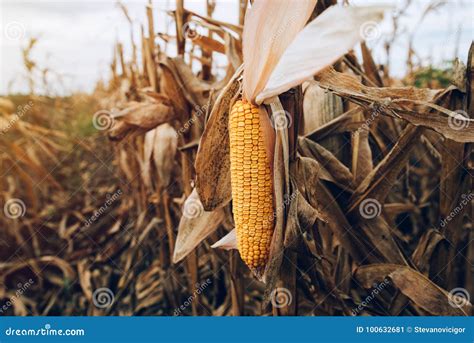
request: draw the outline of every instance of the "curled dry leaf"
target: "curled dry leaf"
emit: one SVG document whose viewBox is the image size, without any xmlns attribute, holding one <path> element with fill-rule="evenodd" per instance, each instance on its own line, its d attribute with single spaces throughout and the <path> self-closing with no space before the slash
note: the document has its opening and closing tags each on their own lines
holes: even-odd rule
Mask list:
<svg viewBox="0 0 474 343">
<path fill-rule="evenodd" d="M 196 76 L 193 72 L 189 65 L 185 63 L 182 57 L 177 57 L 175 58 L 168 58 L 160 64 L 162 68 L 168 68 L 172 75 L 180 91 L 184 95 L 186 99 L 193 107 L 197 106 L 201 107 L 207 104 L 207 99 L 206 95 L 214 86 Z"/>
<path fill-rule="evenodd" d="M 297 249 L 297 247 L 301 242 L 302 238 L 302 234 L 315 224 L 317 219 L 325 220 L 321 214 L 316 209 L 311 206 L 298 190 L 294 181 L 294 171 L 291 176 L 294 185 L 293 190 L 290 196 L 286 197 L 285 202 L 285 206 L 289 207 L 288 212 L 288 221 L 285 232 L 284 243 L 284 248 L 290 248 Z M 292 167 L 297 166 L 297 164 L 293 163 Z"/>
<path fill-rule="evenodd" d="M 196 188 L 205 210 L 211 211 L 217 208 L 225 206 L 231 199 L 230 169 L 228 121 L 230 108 L 238 95 L 240 91 L 240 84 L 238 80 L 242 73 L 242 66 L 236 72 L 230 82 L 220 93 L 212 109 L 211 113 L 200 142 L 195 164 L 196 174 Z"/>
<path fill-rule="evenodd" d="M 378 200 L 380 203 L 384 203 L 386 196 L 395 183 L 400 172 L 409 157 L 409 152 L 414 148 L 416 140 L 421 135 L 422 129 L 409 125 L 405 129 L 402 133 L 400 138 L 383 160 L 367 175 L 359 185 L 353 197 L 353 203 L 350 207 L 350 211 L 354 209 L 365 199 L 369 198 Z"/>
<path fill-rule="evenodd" d="M 151 189 L 152 185 L 151 184 L 151 160 L 153 152 L 155 137 L 156 133 L 156 129 L 148 131 L 145 135 L 144 139 L 143 160 L 141 164 L 141 172 L 140 174 L 142 178 L 144 183 L 147 187 Z"/>
<path fill-rule="evenodd" d="M 430 262 L 433 255 L 440 244 L 448 244 L 446 239 L 438 230 L 430 229 L 422 236 L 418 245 L 412 255 L 412 259 L 416 266 L 418 270 L 422 273 L 427 276 L 429 275 L 429 268 L 431 264 Z"/>
<path fill-rule="evenodd" d="M 340 97 L 323 89 L 313 81 L 303 83 L 304 96 L 303 107 L 303 117 L 299 132 L 302 135 L 306 135 L 318 129 L 339 117 L 343 112 L 343 103 Z"/>
<path fill-rule="evenodd" d="M 178 228 L 178 234 L 176 239 L 176 243 L 174 251 L 173 262 L 177 263 L 181 261 L 209 235 L 217 229 L 226 216 L 222 208 L 211 212 L 198 210 L 202 205 L 196 189 L 194 189 L 186 201 Z"/>
<path fill-rule="evenodd" d="M 159 188 L 165 187 L 169 185 L 171 178 L 174 165 L 175 157 L 177 151 L 178 139 L 178 135 L 175 129 L 170 125 L 166 123 L 159 126 L 155 129 L 156 131 L 153 148 L 153 158 L 158 175 L 158 180 Z"/>
<path fill-rule="evenodd" d="M 343 189 L 350 191 L 353 191 L 355 187 L 353 180 L 353 176 L 350 170 L 331 153 L 322 146 L 306 138 L 300 137 L 298 141 L 299 150 L 303 157 L 309 157 L 313 158 L 319 162 L 321 166 L 321 179 L 332 182 L 336 184 Z"/>
<path fill-rule="evenodd" d="M 144 131 L 148 131 L 156 127 L 161 124 L 172 121 L 175 117 L 175 112 L 173 107 L 160 103 L 146 103 L 142 104 L 138 103 L 139 104 L 134 104 L 123 110 L 115 116 L 114 124 L 109 132 L 109 137 L 113 140 L 118 140 L 122 139 L 131 131 L 137 130 Z"/>
</svg>

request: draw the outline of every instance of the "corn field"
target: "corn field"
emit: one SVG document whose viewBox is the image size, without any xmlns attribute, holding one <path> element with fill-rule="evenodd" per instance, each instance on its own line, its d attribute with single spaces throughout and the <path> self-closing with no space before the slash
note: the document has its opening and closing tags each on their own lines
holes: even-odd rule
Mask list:
<svg viewBox="0 0 474 343">
<path fill-rule="evenodd" d="M 173 9 L 163 14 L 173 23 L 168 33 L 155 30 L 157 11 L 152 1 L 143 9 L 147 20 L 141 24 L 141 37 L 134 37 L 126 3 L 117 3 L 126 24 L 130 24 L 131 41 L 109 42 L 115 49 L 106 80 L 98 82 L 93 92 L 54 97 L 36 94 L 6 95 L 0 98 L 0 279 L 0 315 L 183 316 L 474 316 L 471 298 L 474 294 L 474 150 L 474 44 L 470 47 L 467 60 L 455 62 L 446 81 L 430 76 L 427 80 L 420 77 L 422 71 L 410 49 L 408 74 L 401 78 L 390 77 L 390 66 L 376 61 L 368 40 L 391 10 L 381 6 L 354 6 L 347 1 L 325 0 L 237 0 L 238 23 L 225 22 L 214 16 L 215 1 L 207 0 L 205 15 L 188 10 L 183 0 L 176 0 Z M 23 52 L 25 68 L 33 75 L 37 67 L 28 52 L 37 44 L 33 38 Z M 132 53 L 127 55 L 123 46 L 130 46 Z"/>
</svg>

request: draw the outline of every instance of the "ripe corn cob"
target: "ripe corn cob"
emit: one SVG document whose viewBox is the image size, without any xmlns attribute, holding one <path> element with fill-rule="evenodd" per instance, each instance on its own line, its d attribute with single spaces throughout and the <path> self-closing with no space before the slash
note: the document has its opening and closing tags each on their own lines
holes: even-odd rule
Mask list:
<svg viewBox="0 0 474 343">
<path fill-rule="evenodd" d="M 243 261 L 250 267 L 257 270 L 263 268 L 267 262 L 273 229 L 273 194 L 272 177 L 259 116 L 259 108 L 244 100 L 236 102 L 232 108 L 229 118 L 230 153 L 231 169 L 231 181 L 233 200 L 233 208 L 237 237 L 237 246 Z"/>
</svg>

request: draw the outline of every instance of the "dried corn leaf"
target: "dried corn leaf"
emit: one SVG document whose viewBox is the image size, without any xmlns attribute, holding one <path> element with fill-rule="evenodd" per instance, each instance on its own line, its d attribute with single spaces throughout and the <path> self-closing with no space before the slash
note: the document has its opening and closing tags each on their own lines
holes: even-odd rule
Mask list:
<svg viewBox="0 0 474 343">
<path fill-rule="evenodd" d="M 453 112 L 434 104 L 434 99 L 445 91 L 443 90 L 420 89 L 412 87 L 394 87 L 378 88 L 365 86 L 355 77 L 351 75 L 339 73 L 329 67 L 328 69 L 318 74 L 316 79 L 321 87 L 331 90 L 340 95 L 356 103 L 364 106 L 368 108 L 376 106 L 381 110 L 380 113 L 403 119 L 417 126 L 423 126 L 434 130 L 444 136 L 457 142 L 474 142 L 474 120 L 465 118 L 463 122 L 453 125 L 452 123 L 460 120 L 460 116 Z"/>
<path fill-rule="evenodd" d="M 222 238 L 211 246 L 213 248 L 217 248 L 226 250 L 237 249 L 238 249 L 237 245 L 237 241 L 236 230 L 234 229 L 227 234 Z"/>
<path fill-rule="evenodd" d="M 143 104 L 139 103 L 137 104 L 133 104 L 116 115 L 116 119 L 109 132 L 109 137 L 115 140 L 124 138 L 130 131 L 137 130 L 147 131 L 152 129 L 161 124 L 172 121 L 175 117 L 175 113 L 174 108 L 160 103 L 145 103 Z"/>
<path fill-rule="evenodd" d="M 183 213 L 178 228 L 178 233 L 174 250 L 173 263 L 177 263 L 182 260 L 208 236 L 217 229 L 225 217 L 224 209 L 218 209 L 211 212 L 204 211 L 203 206 L 200 200 L 196 189 L 195 188 L 187 199 L 184 206 Z"/>
<path fill-rule="evenodd" d="M 178 135 L 175 129 L 170 124 L 162 124 L 155 129 L 156 131 L 153 149 L 153 157 L 157 172 L 158 172 L 158 183 L 160 188 L 168 186 L 171 180 L 172 173 L 174 166 L 175 156 L 177 151 L 178 139 Z"/>
<path fill-rule="evenodd" d="M 434 253 L 440 243 L 447 243 L 445 237 L 436 230 L 430 229 L 421 237 L 416 249 L 415 250 L 412 255 L 412 260 L 417 267 L 420 272 L 427 276 L 429 275 L 430 260 Z"/>
<path fill-rule="evenodd" d="M 464 306 L 457 307 L 450 304 L 456 301 L 451 300 L 451 295 L 446 291 L 439 287 L 423 275 L 409 267 L 392 264 L 374 264 L 372 265 L 364 266 L 357 269 L 355 275 L 358 280 L 363 283 L 364 287 L 371 288 L 374 282 L 383 280 L 387 276 L 391 279 L 396 287 L 416 304 L 433 315 L 444 316 L 468 316 L 472 308 L 471 304 L 466 301 Z"/>
<path fill-rule="evenodd" d="M 197 106 L 201 107 L 207 105 L 207 100 L 206 93 L 210 91 L 214 86 L 196 76 L 190 68 L 181 57 L 168 58 L 160 64 L 163 67 L 168 67 L 174 78 L 180 90 L 184 95 L 188 102 L 192 104 L 194 108 Z"/>
<path fill-rule="evenodd" d="M 0 97 L 0 113 L 10 114 L 15 112 L 15 107 L 14 103 L 10 100 L 2 97 L 1 99 Z"/>
<path fill-rule="evenodd" d="M 211 113 L 200 142 L 195 162 L 196 176 L 196 188 L 205 210 L 211 211 L 217 208 L 225 206 L 231 199 L 230 169 L 228 121 L 229 112 L 234 100 L 239 94 L 240 88 L 240 84 L 237 80 L 240 76 L 242 72 L 242 66 L 236 72 L 227 86 L 223 89 L 212 108 Z"/>
<path fill-rule="evenodd" d="M 419 138 L 423 129 L 409 125 L 404 130 L 399 140 L 387 155 L 359 185 L 354 195 L 352 204 L 349 210 L 351 211 L 361 203 L 365 199 L 375 199 L 381 203 L 384 203 L 385 199 L 393 185 L 395 184 L 401 170 L 410 156 L 409 153 L 414 147 L 417 138 Z"/>
<path fill-rule="evenodd" d="M 300 151 L 304 157 L 311 157 L 320 163 L 320 166 L 325 172 L 320 173 L 323 179 L 333 182 L 342 188 L 351 191 L 353 191 L 355 187 L 353 180 L 353 176 L 350 170 L 329 151 L 320 145 L 306 138 L 300 137 L 298 143 Z"/>
</svg>

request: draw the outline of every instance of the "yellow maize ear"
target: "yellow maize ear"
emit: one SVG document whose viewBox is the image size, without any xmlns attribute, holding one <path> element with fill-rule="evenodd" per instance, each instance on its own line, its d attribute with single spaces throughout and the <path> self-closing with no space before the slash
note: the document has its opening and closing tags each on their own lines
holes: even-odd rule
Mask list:
<svg viewBox="0 0 474 343">
<path fill-rule="evenodd" d="M 237 238 L 237 245 L 242 259 L 248 266 L 255 270 L 261 270 L 265 265 L 268 259 L 271 237 L 272 239 L 274 214 L 273 207 L 273 188 L 269 157 L 266 148 L 259 115 L 259 108 L 244 100 L 235 102 L 229 117 L 230 156 L 231 166 L 231 181 L 233 201 L 233 209 Z"/>
</svg>

